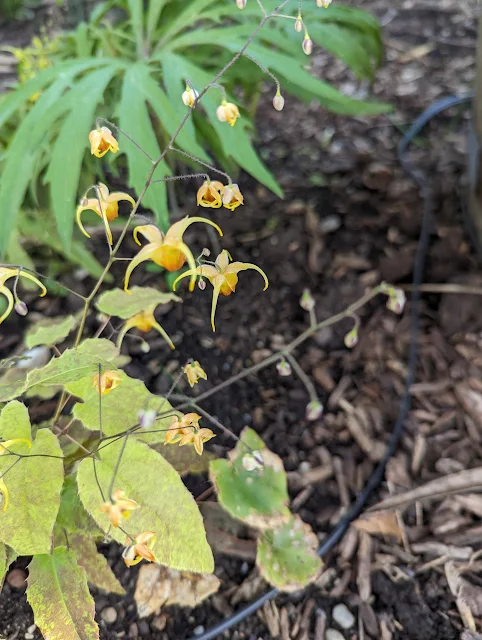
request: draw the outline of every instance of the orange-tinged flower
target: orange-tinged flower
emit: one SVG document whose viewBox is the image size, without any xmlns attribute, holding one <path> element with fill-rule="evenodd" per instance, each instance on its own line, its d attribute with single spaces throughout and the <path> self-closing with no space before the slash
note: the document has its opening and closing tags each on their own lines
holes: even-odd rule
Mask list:
<svg viewBox="0 0 482 640">
<path fill-rule="evenodd" d="M 117 347 L 120 348 L 125 335 L 131 328 L 136 328 L 145 333 L 149 332 L 152 328 L 160 333 L 171 349 L 175 349 L 175 346 L 167 333 L 163 328 L 156 320 L 154 316 L 154 312 L 157 304 L 155 304 L 127 319 L 119 333 L 117 343 Z"/>
<path fill-rule="evenodd" d="M 197 193 L 197 204 L 204 207 L 217 208 L 221 207 L 224 189 L 224 185 L 218 181 L 214 181 L 206 180 L 199 189 Z"/>
<path fill-rule="evenodd" d="M 237 120 L 240 116 L 239 110 L 237 106 L 233 103 L 229 103 L 224 99 L 221 104 L 216 111 L 217 118 L 222 122 L 226 122 L 232 126 L 234 126 Z"/>
<path fill-rule="evenodd" d="M 189 270 L 180 275 L 173 283 L 173 289 L 175 290 L 176 285 L 182 278 L 192 276 L 190 278 L 198 276 L 207 278 L 213 286 L 213 293 L 211 317 L 212 330 L 215 331 L 215 325 L 214 321 L 216 308 L 218 299 L 220 293 L 225 296 L 231 295 L 235 290 L 238 280 L 238 272 L 250 269 L 256 270 L 263 276 L 265 283 L 264 290 L 266 290 L 269 284 L 267 276 L 261 268 L 254 264 L 250 263 L 234 262 L 230 263 L 230 257 L 227 251 L 223 250 L 216 259 L 214 265 L 210 265 L 204 264 L 193 270 Z"/>
<path fill-rule="evenodd" d="M 89 139 L 91 146 L 91 153 L 97 157 L 102 158 L 109 150 L 113 153 L 116 153 L 120 149 L 117 141 L 108 127 L 103 126 L 90 132 Z"/>
<path fill-rule="evenodd" d="M 194 362 L 186 364 L 184 368 L 184 372 L 186 375 L 189 384 L 192 388 L 200 379 L 207 379 L 207 374 L 203 369 L 198 361 L 194 361 Z"/>
<path fill-rule="evenodd" d="M 16 269 L 5 267 L 0 267 L 0 292 L 7 300 L 7 309 L 0 318 L 0 324 L 4 321 L 14 308 L 15 302 L 14 294 L 4 285 L 6 281 L 11 278 L 19 278 L 23 277 L 36 283 L 40 287 L 42 291 L 40 295 L 42 297 L 46 295 L 47 291 L 45 287 L 36 277 L 29 273 L 20 269 Z"/>
<path fill-rule="evenodd" d="M 156 535 L 153 531 L 144 531 L 137 536 L 133 544 L 129 544 L 124 550 L 123 554 L 122 554 L 125 564 L 129 567 L 136 565 L 144 559 L 150 562 L 155 562 L 156 560 L 154 553 L 152 551 L 152 547 L 155 545 Z M 130 541 L 128 538 L 128 544 Z"/>
<path fill-rule="evenodd" d="M 176 271 L 182 268 L 187 259 L 190 268 L 194 271 L 196 263 L 191 251 L 183 241 L 183 234 L 190 225 L 196 222 L 202 222 L 213 226 L 222 237 L 222 230 L 214 222 L 202 217 L 187 217 L 172 225 L 165 235 L 154 225 L 147 225 L 139 226 L 134 229 L 134 240 L 140 245 L 138 238 L 139 232 L 150 242 L 143 247 L 130 263 L 126 271 L 124 287 L 125 292 L 129 292 L 128 285 L 133 270 L 143 261 L 150 260 L 170 271 Z M 190 285 L 190 291 L 194 289 L 196 279 L 193 275 Z"/>
<path fill-rule="evenodd" d="M 200 429 L 199 422 L 201 416 L 195 413 L 190 413 L 182 416 L 181 419 L 175 419 L 166 433 L 164 444 L 174 444 L 180 441 L 184 433 L 183 429 L 186 427 L 194 427 L 198 430 Z"/>
<path fill-rule="evenodd" d="M 211 430 L 206 428 L 202 428 L 198 430 L 191 428 L 184 428 L 183 431 L 184 435 L 182 437 L 179 442 L 179 446 L 183 446 L 187 444 L 193 444 L 196 451 L 198 455 L 202 455 L 203 451 L 203 443 L 208 441 L 216 435 Z"/>
<path fill-rule="evenodd" d="M 93 377 L 92 382 L 95 389 L 103 395 L 110 393 L 114 389 L 121 384 L 122 380 L 120 375 L 114 371 L 104 371 L 101 375 L 97 374 Z"/>
<path fill-rule="evenodd" d="M 228 209 L 232 211 L 241 205 L 244 205 L 244 199 L 237 184 L 230 184 L 225 187 L 223 195 L 223 206 Z"/>
<path fill-rule="evenodd" d="M 0 456 L 10 452 L 10 447 L 17 443 L 25 443 L 31 448 L 32 444 L 29 439 L 21 438 L 16 438 L 1 442 L 0 443 Z M 8 507 L 9 501 L 9 493 L 6 485 L 2 477 L 0 480 L 0 493 L 2 494 L 4 503 L 3 508 L 4 513 Z"/>
<path fill-rule="evenodd" d="M 112 246 L 112 234 L 109 225 L 109 223 L 118 217 L 118 201 L 129 201 L 134 208 L 135 204 L 134 199 L 128 194 L 121 192 L 116 192 L 110 193 L 106 185 L 99 183 L 96 189 L 96 193 L 97 197 L 82 200 L 76 211 L 76 219 L 79 227 L 83 234 L 90 238 L 90 236 L 83 227 L 81 220 L 81 215 L 84 210 L 93 210 L 103 221 L 109 242 Z"/>
<path fill-rule="evenodd" d="M 123 490 L 117 489 L 112 493 L 111 502 L 104 503 L 100 508 L 101 511 L 107 513 L 112 525 L 116 528 L 120 526 L 122 518 L 128 519 L 130 516 L 130 512 L 136 509 L 140 506 L 137 502 L 128 498 Z"/>
</svg>

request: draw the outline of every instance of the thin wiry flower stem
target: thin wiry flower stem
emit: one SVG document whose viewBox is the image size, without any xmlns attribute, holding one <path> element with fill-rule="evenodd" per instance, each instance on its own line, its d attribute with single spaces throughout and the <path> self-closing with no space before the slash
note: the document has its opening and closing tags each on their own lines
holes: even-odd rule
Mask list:
<svg viewBox="0 0 482 640">
<path fill-rule="evenodd" d="M 205 162 L 194 156 L 186 152 L 171 146 L 169 150 L 177 153 L 205 167 L 209 169 L 213 172 L 217 173 L 224 176 L 228 181 L 230 183 L 232 183 L 231 177 L 226 173 L 210 164 Z"/>
<path fill-rule="evenodd" d="M 30 273 L 36 276 L 40 279 L 46 280 L 54 283 L 66 291 L 85 301 L 86 300 L 85 296 L 66 286 L 62 283 L 51 277 L 43 274 L 33 269 L 28 268 L 21 265 L 12 264 L 6 263 L 0 263 L 0 267 L 4 267 L 12 269 L 18 269 L 20 272 L 23 271 Z"/>
<path fill-rule="evenodd" d="M 203 178 L 209 181 L 209 175 L 202 173 L 195 173 L 191 174 L 187 174 L 174 176 L 169 176 L 161 179 L 153 180 L 150 185 L 163 182 L 182 180 L 185 179 Z"/>
<path fill-rule="evenodd" d="M 267 12 L 264 6 L 263 5 L 261 0 L 257 0 L 257 3 L 260 8 L 261 11 L 264 17 L 266 17 L 267 13 Z"/>
<path fill-rule="evenodd" d="M 318 396 L 314 385 L 310 379 L 303 370 L 294 356 L 290 353 L 286 353 L 286 358 L 289 362 L 299 378 L 305 387 L 308 393 L 311 402 L 321 403 Z"/>
<path fill-rule="evenodd" d="M 110 484 L 108 496 L 110 500 L 111 498 L 115 482 L 120 466 L 123 455 L 128 441 L 129 434 L 128 432 L 125 436 L 116 464 Z"/>
<path fill-rule="evenodd" d="M 247 58 L 253 62 L 255 64 L 266 74 L 272 78 L 275 83 L 277 88 L 277 92 L 280 92 L 280 83 L 276 76 L 271 72 L 264 66 L 254 57 L 244 52 L 243 56 Z"/>
</svg>

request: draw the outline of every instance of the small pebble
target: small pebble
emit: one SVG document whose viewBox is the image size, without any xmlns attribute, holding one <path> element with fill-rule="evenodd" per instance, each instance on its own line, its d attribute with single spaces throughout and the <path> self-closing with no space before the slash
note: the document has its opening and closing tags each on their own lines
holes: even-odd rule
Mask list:
<svg viewBox="0 0 482 640">
<path fill-rule="evenodd" d="M 302 461 L 300 464 L 298 469 L 300 473 L 304 473 L 308 472 L 311 468 L 311 464 L 307 461 Z"/>
<path fill-rule="evenodd" d="M 204 626 L 202 625 L 200 625 L 196 627 L 195 628 L 193 631 L 194 636 L 199 636 L 203 634 L 205 630 Z"/>
<path fill-rule="evenodd" d="M 138 628 L 135 622 L 129 626 L 129 638 L 134 640 L 138 638 L 139 635 Z"/>
<path fill-rule="evenodd" d="M 11 587 L 19 589 L 26 586 L 26 574 L 24 570 L 20 569 L 14 569 L 10 571 L 7 577 L 7 582 Z"/>
<path fill-rule="evenodd" d="M 338 625 L 344 629 L 348 629 L 352 627 L 355 623 L 355 617 L 347 607 L 346 605 L 341 603 L 337 605 L 333 608 L 332 615 L 333 619 Z"/>
<path fill-rule="evenodd" d="M 149 637 L 150 633 L 150 629 L 149 624 L 144 620 L 142 620 L 138 622 L 138 627 L 139 633 L 141 637 Z"/>
<path fill-rule="evenodd" d="M 332 628 L 328 628 L 325 635 L 325 640 L 345 640 L 344 636 L 340 633 L 342 632 Z"/>
<path fill-rule="evenodd" d="M 37 627 L 36 624 L 33 624 L 29 626 L 27 630 L 28 633 L 33 634 L 35 631 Z"/>
<path fill-rule="evenodd" d="M 32 633 L 28 633 L 28 632 L 24 634 L 24 636 L 25 640 L 32 640 L 34 639 L 34 635 Z"/>
<path fill-rule="evenodd" d="M 158 631 L 162 631 L 165 629 L 167 622 L 167 616 L 164 614 L 160 614 L 162 615 L 157 616 L 152 620 L 151 625 L 152 628 Z"/>
<path fill-rule="evenodd" d="M 115 608 L 113 607 L 107 607 L 101 611 L 101 619 L 107 624 L 114 624 L 117 619 L 117 612 Z"/>
</svg>

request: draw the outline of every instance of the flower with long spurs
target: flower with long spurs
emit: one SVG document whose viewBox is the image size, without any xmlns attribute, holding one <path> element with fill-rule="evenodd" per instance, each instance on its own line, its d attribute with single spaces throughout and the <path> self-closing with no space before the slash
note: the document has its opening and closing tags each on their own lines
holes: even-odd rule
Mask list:
<svg viewBox="0 0 482 640">
<path fill-rule="evenodd" d="M 244 199 L 237 184 L 231 184 L 231 183 L 224 188 L 222 202 L 224 207 L 232 211 L 241 205 L 244 205 Z"/>
<path fill-rule="evenodd" d="M 118 201 L 129 201 L 134 208 L 136 202 L 128 193 L 118 192 L 109 193 L 109 190 L 105 184 L 100 183 L 95 188 L 97 197 L 93 198 L 83 198 L 78 207 L 76 213 L 77 224 L 84 235 L 90 238 L 90 236 L 83 227 L 81 220 L 81 215 L 84 210 L 93 210 L 103 221 L 110 246 L 112 244 L 112 234 L 108 224 L 118 217 Z"/>
<path fill-rule="evenodd" d="M 199 421 L 202 417 L 195 413 L 190 413 L 182 416 L 182 418 L 174 421 L 169 429 L 166 433 L 164 444 L 174 444 L 179 443 L 179 447 L 188 444 L 193 444 L 196 451 L 201 456 L 203 452 L 203 444 L 215 436 L 211 429 L 203 428 L 199 427 Z"/>
<path fill-rule="evenodd" d="M 154 312 L 157 305 L 156 303 L 126 320 L 121 330 L 120 330 L 117 342 L 117 347 L 120 348 L 125 335 L 131 328 L 136 328 L 145 333 L 149 332 L 152 328 L 159 332 L 171 349 L 175 349 L 175 346 L 167 333 L 163 328 L 156 320 L 154 316 Z"/>
<path fill-rule="evenodd" d="M 216 113 L 218 120 L 222 122 L 227 122 L 230 126 L 234 126 L 237 120 L 241 116 L 238 108 L 235 104 L 227 102 L 226 100 L 222 100 L 221 105 L 217 108 Z"/>
<path fill-rule="evenodd" d="M 223 202 L 224 185 L 218 181 L 212 181 L 208 179 L 203 182 L 197 193 L 197 202 L 198 206 L 213 208 L 218 208 L 222 206 Z"/>
<path fill-rule="evenodd" d="M 228 296 L 235 291 L 238 280 L 238 272 L 246 270 L 253 269 L 259 272 L 264 279 L 265 285 L 263 290 L 265 291 L 269 284 L 267 276 L 261 268 L 256 265 L 251 263 L 235 262 L 230 262 L 230 256 L 227 250 L 223 250 L 218 256 L 214 264 L 202 264 L 193 270 L 189 270 L 180 275 L 173 283 L 174 291 L 177 284 L 182 278 L 192 276 L 190 278 L 198 276 L 207 278 L 213 286 L 213 292 L 211 316 L 211 323 L 214 332 L 215 330 L 215 315 L 218 298 L 220 293 L 225 296 Z"/>
<path fill-rule="evenodd" d="M 120 149 L 117 141 L 108 127 L 102 126 L 104 127 L 98 127 L 90 132 L 89 137 L 89 141 L 91 145 L 91 153 L 97 157 L 102 158 L 109 151 L 115 153 Z"/>
<path fill-rule="evenodd" d="M 4 296 L 7 300 L 7 309 L 0 317 L 0 325 L 12 311 L 16 302 L 16 292 L 15 295 L 5 286 L 6 281 L 11 278 L 18 278 L 23 277 L 32 281 L 40 287 L 42 291 L 40 295 L 42 297 L 46 295 L 47 290 L 43 284 L 33 275 L 23 270 L 4 267 L 0 267 L 0 294 Z M 16 288 L 14 287 L 14 293 Z"/>
<path fill-rule="evenodd" d="M 206 373 L 198 361 L 194 361 L 186 364 L 183 370 L 186 375 L 189 384 L 192 388 L 201 379 L 207 380 L 207 375 Z"/>
<path fill-rule="evenodd" d="M 117 489 L 112 493 L 111 502 L 106 502 L 100 507 L 100 511 L 106 513 L 112 525 L 116 528 L 120 526 L 122 518 L 128 519 L 130 516 L 130 512 L 136 509 L 140 506 L 137 502 L 128 498 L 122 489 Z"/>
<path fill-rule="evenodd" d="M 155 562 L 155 556 L 151 549 L 155 543 L 156 535 L 153 531 L 144 531 L 138 535 L 134 541 L 127 540 L 128 545 L 127 545 L 122 554 L 125 564 L 129 567 L 136 565 L 144 559 L 150 562 Z"/>
<path fill-rule="evenodd" d="M 95 375 L 92 380 L 92 384 L 97 391 L 102 395 L 105 395 L 109 393 L 114 389 L 121 384 L 122 380 L 121 376 L 117 372 L 113 371 L 106 371 L 100 374 Z"/>
<path fill-rule="evenodd" d="M 139 226 L 134 229 L 134 240 L 140 245 L 138 238 L 139 233 L 149 241 L 131 261 L 126 271 L 125 277 L 124 290 L 129 293 L 128 284 L 133 270 L 143 261 L 150 260 L 170 271 L 176 271 L 182 268 L 187 259 L 190 269 L 194 272 L 196 265 L 192 252 L 183 241 L 183 234 L 190 225 L 196 222 L 202 222 L 212 226 L 218 231 L 219 235 L 223 235 L 222 231 L 218 225 L 208 219 L 200 217 L 187 217 L 171 226 L 165 235 L 154 225 L 147 225 Z M 190 284 L 190 291 L 194 289 L 196 278 L 193 274 Z"/>
<path fill-rule="evenodd" d="M 32 445 L 30 440 L 23 438 L 16 438 L 1 442 L 0 443 L 0 456 L 1 456 L 7 453 L 13 454 L 10 450 L 11 446 L 17 443 L 26 443 L 30 449 Z M 0 493 L 2 494 L 4 503 L 3 508 L 4 513 L 8 507 L 9 501 L 9 493 L 6 485 L 3 479 L 3 473 L 1 478 L 0 476 Z"/>
</svg>

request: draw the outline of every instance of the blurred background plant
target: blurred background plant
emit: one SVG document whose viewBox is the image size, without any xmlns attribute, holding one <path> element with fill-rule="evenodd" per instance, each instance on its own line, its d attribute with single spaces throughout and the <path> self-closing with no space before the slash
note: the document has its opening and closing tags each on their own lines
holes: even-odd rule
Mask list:
<svg viewBox="0 0 482 640">
<path fill-rule="evenodd" d="M 18 237 L 35 239 L 46 225 L 57 230 L 49 236 L 51 248 L 74 262 L 84 262 L 82 244 L 73 240 L 73 221 L 77 200 L 86 188 L 98 180 L 121 182 L 140 192 L 151 163 L 138 148 L 121 138 L 121 152 L 104 160 L 99 177 L 99 165 L 93 163 L 84 142 L 97 116 L 115 120 L 151 157 L 157 157 L 186 112 L 180 96 L 188 79 L 199 90 L 240 49 L 259 23 L 260 13 L 257 3 L 251 3 L 241 12 L 232 0 L 149 0 L 111 0 L 95 5 L 88 20 L 80 22 L 75 29 L 50 39 L 43 35 L 24 50 L 10 49 L 18 60 L 19 82 L 0 98 L 0 252 L 11 262 L 27 265 Z M 271 20 L 249 47 L 249 57 L 243 57 L 222 77 L 228 98 L 243 107 L 236 128 L 217 121 L 216 112 L 222 94 L 214 87 L 202 103 L 207 116 L 195 112 L 177 139 L 178 148 L 207 162 L 214 162 L 234 176 L 240 167 L 281 197 L 281 189 L 253 148 L 254 116 L 263 80 L 271 81 L 255 61 L 278 77 L 283 91 L 306 101 L 316 100 L 322 107 L 347 115 L 373 114 L 388 110 L 386 105 L 345 96 L 329 84 L 314 77 L 305 68 L 307 58 L 301 47 L 303 34 L 295 32 L 293 19 Z M 307 4 L 302 16 L 313 41 L 344 61 L 360 79 L 371 80 L 381 60 L 382 48 L 379 23 L 367 13 L 354 8 L 335 5 L 326 10 L 318 10 L 314 2 Z M 152 184 L 142 204 L 153 211 L 156 223 L 163 229 L 169 224 L 168 197 L 165 183 Z M 158 166 L 157 179 L 180 171 L 171 155 Z M 98 267 L 93 258 L 86 266 L 94 276 Z M 265 0 L 268 12 L 276 6 L 276 0 Z"/>
</svg>

